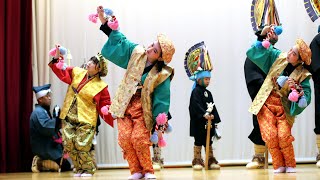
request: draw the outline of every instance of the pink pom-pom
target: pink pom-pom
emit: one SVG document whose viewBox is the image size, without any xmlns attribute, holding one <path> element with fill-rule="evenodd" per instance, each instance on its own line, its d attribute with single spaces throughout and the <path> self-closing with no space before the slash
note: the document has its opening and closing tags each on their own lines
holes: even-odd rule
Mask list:
<svg viewBox="0 0 320 180">
<path fill-rule="evenodd" d="M 69 158 L 69 154 L 67 153 L 66 152 L 63 156 L 64 160 L 65 159 Z"/>
<path fill-rule="evenodd" d="M 108 115 L 109 107 L 107 104 L 105 107 L 104 105 L 101 109 L 102 114 L 104 115 Z"/>
<path fill-rule="evenodd" d="M 292 102 L 297 102 L 299 98 L 299 94 L 298 94 L 297 90 L 293 89 L 291 93 L 289 94 L 288 99 Z"/>
<path fill-rule="evenodd" d="M 268 40 L 264 40 L 262 43 L 262 46 L 267 49 L 270 47 L 270 42 Z"/>
<path fill-rule="evenodd" d="M 57 68 L 59 69 L 63 69 L 64 65 L 64 62 L 63 61 L 59 61 L 56 65 Z"/>
<path fill-rule="evenodd" d="M 108 26 L 113 30 L 117 30 L 119 28 L 119 24 L 117 19 L 116 19 L 112 21 L 108 21 Z"/>
<path fill-rule="evenodd" d="M 54 142 L 59 143 L 57 144 L 62 144 L 62 138 L 60 137 L 61 138 L 54 139 Z"/>
<path fill-rule="evenodd" d="M 167 121 L 167 117 L 166 113 L 159 113 L 157 117 L 156 116 L 156 121 L 158 125 L 164 125 Z"/>
<path fill-rule="evenodd" d="M 56 48 L 54 48 L 50 50 L 49 53 L 50 56 L 55 56 L 56 52 Z"/>
<path fill-rule="evenodd" d="M 67 49 L 65 47 L 59 46 L 60 53 L 61 55 L 65 55 L 67 53 Z M 56 54 L 56 48 L 52 48 L 49 52 L 50 57 L 51 56 L 55 56 Z"/>
<path fill-rule="evenodd" d="M 166 140 L 165 142 L 164 138 L 161 138 L 158 143 L 158 146 L 161 147 L 165 147 L 166 145 Z"/>
<path fill-rule="evenodd" d="M 97 23 L 98 14 L 97 13 L 95 14 L 90 14 L 88 17 L 89 21 L 94 22 L 92 23 Z"/>
</svg>

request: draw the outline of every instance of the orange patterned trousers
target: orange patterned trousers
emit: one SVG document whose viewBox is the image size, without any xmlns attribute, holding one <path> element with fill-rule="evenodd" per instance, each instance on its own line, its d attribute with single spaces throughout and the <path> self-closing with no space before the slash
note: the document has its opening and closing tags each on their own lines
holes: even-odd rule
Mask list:
<svg viewBox="0 0 320 180">
<path fill-rule="evenodd" d="M 123 149 L 124 157 L 128 162 L 131 174 L 138 173 L 143 173 L 141 174 L 150 173 L 154 173 L 154 170 L 152 164 L 150 152 L 150 148 L 151 144 L 150 139 L 150 131 L 146 127 L 143 116 L 143 113 L 141 101 L 141 97 L 140 93 L 136 93 L 132 98 L 126 110 L 124 118 L 117 118 L 118 128 L 118 142 L 121 148 Z"/>
<path fill-rule="evenodd" d="M 262 139 L 266 142 L 269 151 L 272 157 L 272 162 L 274 169 L 281 167 L 296 167 L 296 163 L 295 158 L 294 151 L 292 143 L 294 141 L 294 137 L 292 136 L 291 131 L 292 126 L 288 122 L 286 119 L 286 115 L 283 107 L 281 103 L 280 96 L 276 92 L 272 91 L 265 103 L 259 112 L 257 116 L 259 125 L 261 131 Z"/>
</svg>

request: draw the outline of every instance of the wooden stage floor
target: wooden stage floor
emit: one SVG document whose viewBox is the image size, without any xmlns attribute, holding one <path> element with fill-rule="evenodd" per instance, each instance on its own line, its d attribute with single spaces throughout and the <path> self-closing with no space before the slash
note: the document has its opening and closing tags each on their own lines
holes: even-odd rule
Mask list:
<svg viewBox="0 0 320 180">
<path fill-rule="evenodd" d="M 199 171 L 193 171 L 191 167 L 189 168 L 163 168 L 160 172 L 156 172 L 157 179 L 166 180 L 193 180 L 243 180 L 267 180 L 271 179 L 280 180 L 284 179 L 287 180 L 320 180 L 320 168 L 318 168 L 313 164 L 297 164 L 297 173 L 288 173 L 274 174 L 271 166 L 266 170 L 262 169 L 258 170 L 248 170 L 243 166 L 229 166 L 223 167 L 219 170 Z M 96 172 L 93 177 L 73 177 L 73 172 L 66 172 L 60 173 L 56 172 L 30 173 L 0 173 L 0 179 L 11 180 L 25 180 L 29 179 L 36 180 L 48 180 L 52 179 L 57 180 L 82 179 L 105 180 L 125 180 L 129 175 L 129 169 L 103 169 Z"/>
</svg>

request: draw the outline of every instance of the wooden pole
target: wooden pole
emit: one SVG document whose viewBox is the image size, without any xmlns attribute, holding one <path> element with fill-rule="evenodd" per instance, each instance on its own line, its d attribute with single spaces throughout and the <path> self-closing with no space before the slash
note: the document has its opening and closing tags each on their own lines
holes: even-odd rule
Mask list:
<svg viewBox="0 0 320 180">
<path fill-rule="evenodd" d="M 268 169 L 268 148 L 266 144 L 265 147 L 265 159 L 264 168 L 267 169 Z"/>
<path fill-rule="evenodd" d="M 208 165 L 209 153 L 210 143 L 210 139 L 211 123 L 211 118 L 208 119 L 207 127 L 207 131 L 206 144 L 205 155 L 206 153 L 205 160 L 205 170 L 208 170 L 209 169 Z"/>
<path fill-rule="evenodd" d="M 64 152 L 63 150 L 62 156 L 60 161 L 58 173 L 59 172 L 60 174 L 62 166 L 64 157 Z"/>
</svg>

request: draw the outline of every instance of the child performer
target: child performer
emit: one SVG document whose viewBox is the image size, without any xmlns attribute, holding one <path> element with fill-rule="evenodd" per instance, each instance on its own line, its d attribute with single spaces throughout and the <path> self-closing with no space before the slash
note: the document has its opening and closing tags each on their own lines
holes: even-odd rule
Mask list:
<svg viewBox="0 0 320 180">
<path fill-rule="evenodd" d="M 158 35 L 156 40 L 146 48 L 130 41 L 120 31 L 111 29 L 108 25 L 108 20 L 104 16 L 104 11 L 102 5 L 97 8 L 100 21 L 102 22 L 100 29 L 109 37 L 101 51 L 103 56 L 118 66 L 127 70 L 110 107 L 110 112 L 117 119 L 118 127 L 118 141 L 120 146 L 123 150 L 124 156 L 129 165 L 131 175 L 127 179 L 139 179 L 143 177 L 146 179 L 156 179 L 152 165 L 150 150 L 151 143 L 150 139 L 151 131 L 155 123 L 157 118 L 163 118 L 167 119 L 170 103 L 170 84 L 173 73 L 173 69 L 167 65 L 172 59 L 175 49 L 171 40 L 166 36 L 162 34 Z"/>
<path fill-rule="evenodd" d="M 275 173 L 295 173 L 296 164 L 292 142 L 295 140 L 291 133 L 291 129 L 296 115 L 300 114 L 310 102 L 311 98 L 311 92 L 309 80 L 311 76 L 310 72 L 304 67 L 304 64 L 309 65 L 311 62 L 311 50 L 302 39 L 297 39 L 295 45 L 290 49 L 288 53 L 283 53 L 279 50 L 272 48 L 267 41 L 272 38 L 275 34 L 273 26 L 265 26 L 261 33 L 263 34 L 267 34 L 267 38 L 262 43 L 259 41 L 254 44 L 246 53 L 249 59 L 257 65 L 262 70 L 268 75 L 255 98 L 249 110 L 253 114 L 257 115 L 262 137 L 265 142 L 272 157 L 272 161 Z M 305 96 L 305 98 L 301 98 L 296 102 L 292 102 L 287 98 L 292 88 L 289 88 L 297 84 L 301 85 L 302 89 L 299 94 L 300 97 Z M 285 82 L 281 82 L 279 77 L 289 76 Z"/>
<path fill-rule="evenodd" d="M 58 45 L 56 45 L 56 54 L 52 61 L 49 64 L 49 66 L 57 76 L 61 80 L 69 85 L 60 116 L 64 124 L 62 132 L 65 150 L 68 152 L 76 169 L 75 177 L 89 177 L 93 175 L 96 169 L 95 163 L 90 150 L 92 146 L 92 141 L 96 132 L 97 119 L 99 115 L 111 126 L 113 127 L 113 119 L 110 113 L 108 113 L 108 107 L 111 103 L 107 85 L 101 78 L 107 75 L 108 70 L 107 67 L 107 60 L 99 53 L 95 56 L 91 57 L 87 64 L 85 69 L 78 67 L 68 67 L 64 66 L 61 70 L 58 65 L 62 59 Z"/>
<path fill-rule="evenodd" d="M 194 170 L 200 170 L 203 168 L 204 164 L 203 160 L 201 156 L 201 150 L 202 146 L 206 147 L 207 129 L 207 122 L 210 118 L 214 124 L 221 122 L 218 112 L 214 105 L 212 111 L 207 111 L 208 104 L 214 104 L 211 92 L 206 89 L 210 83 L 211 73 L 212 67 L 210 57 L 204 42 L 200 42 L 190 48 L 186 54 L 185 59 L 185 67 L 187 74 L 191 80 L 195 81 L 193 86 L 191 95 L 190 100 L 189 110 L 190 118 L 190 136 L 194 137 L 195 140 L 194 145 L 194 158 L 192 164 Z M 208 166 L 212 169 L 221 169 L 217 161 L 213 154 L 212 143 L 212 138 L 215 134 L 215 127 L 213 126 L 210 131 L 209 156 L 208 162 Z"/>
</svg>

